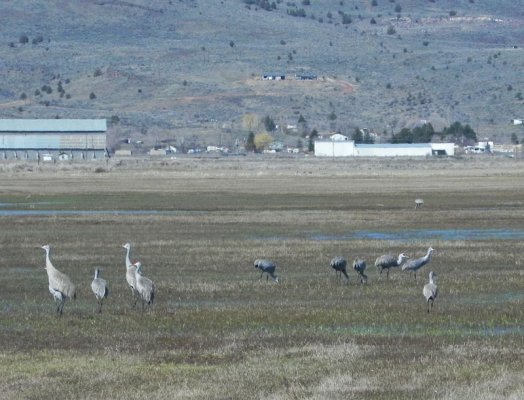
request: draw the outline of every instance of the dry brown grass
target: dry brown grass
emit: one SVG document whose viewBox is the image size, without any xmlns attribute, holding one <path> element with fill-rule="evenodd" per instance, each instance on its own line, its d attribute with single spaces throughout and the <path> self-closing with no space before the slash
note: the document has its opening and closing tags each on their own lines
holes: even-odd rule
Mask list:
<svg viewBox="0 0 524 400">
<path fill-rule="evenodd" d="M 330 161 L 247 158 L 240 160 L 171 160 L 165 164 L 135 160 L 107 166 L 108 173 L 94 173 L 95 165 L 67 164 L 63 166 L 1 165 L 0 203 L 13 203 L 1 208 L 25 211 L 62 210 L 161 210 L 169 213 L 152 215 L 102 214 L 1 215 L 0 222 L 0 384 L 4 399 L 45 398 L 61 393 L 64 398 L 182 398 L 339 399 L 472 398 L 491 399 L 523 397 L 523 272 L 518 239 L 492 237 L 469 239 L 416 237 L 419 229 L 464 230 L 521 230 L 524 221 L 521 161 L 486 159 L 486 165 L 475 160 Z M 143 261 L 145 273 L 157 283 L 158 301 L 150 315 L 130 308 L 130 292 L 125 283 L 122 242 L 134 243 L 133 256 Z M 63 318 L 54 317 L 43 264 L 42 243 L 52 244 L 54 264 L 78 284 L 78 300 L 66 304 Z M 395 269 L 387 282 L 373 267 L 374 258 L 386 252 L 422 255 L 429 244 L 438 249 L 429 267 L 422 271 L 417 281 Z M 352 259 L 357 255 L 368 260 L 369 285 L 361 285 L 352 271 L 350 285 L 338 282 L 328 264 L 336 253 Z M 89 288 L 95 266 L 101 267 L 110 287 L 110 296 L 101 315 L 94 315 L 95 302 Z M 440 294 L 432 314 L 427 315 L 421 290 L 430 268 L 437 272 Z M 260 280 L 252 261 L 262 256 L 277 260 L 281 284 Z M 353 236 L 358 231 L 394 233 L 391 241 Z M 423 209 L 414 211 L 414 197 L 425 198 Z M 416 232 L 407 239 L 401 236 L 407 232 Z"/>
</svg>

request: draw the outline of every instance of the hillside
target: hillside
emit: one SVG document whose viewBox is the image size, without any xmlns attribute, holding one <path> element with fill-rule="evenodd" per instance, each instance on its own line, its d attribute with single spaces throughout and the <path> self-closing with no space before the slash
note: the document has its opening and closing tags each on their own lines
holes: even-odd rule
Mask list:
<svg viewBox="0 0 524 400">
<path fill-rule="evenodd" d="M 512 132 L 524 141 L 524 129 L 509 125 L 510 119 L 524 117 L 524 8 L 521 1 L 417 1 L 413 0 L 317 1 L 273 2 L 234 0 L 211 1 L 191 0 L 30 0 L 0 2 L 0 22 L 3 28 L 1 48 L 0 118 L 108 118 L 110 122 L 110 147 L 116 147 L 121 138 L 128 137 L 143 140 L 147 146 L 167 139 L 175 143 L 220 144 L 231 145 L 247 136 L 246 115 L 269 116 L 281 127 L 296 124 L 301 114 L 306 121 L 297 132 L 276 132 L 272 135 L 291 144 L 296 143 L 302 132 L 315 129 L 321 132 L 338 131 L 349 135 L 357 125 L 384 134 L 383 141 L 394 132 L 427 120 L 438 130 L 456 121 L 470 124 L 480 136 L 508 143 Z M 260 76 L 273 73 L 286 75 L 286 81 L 264 81 Z M 320 79 L 312 81 L 290 80 L 296 74 L 316 75 Z"/>
</svg>

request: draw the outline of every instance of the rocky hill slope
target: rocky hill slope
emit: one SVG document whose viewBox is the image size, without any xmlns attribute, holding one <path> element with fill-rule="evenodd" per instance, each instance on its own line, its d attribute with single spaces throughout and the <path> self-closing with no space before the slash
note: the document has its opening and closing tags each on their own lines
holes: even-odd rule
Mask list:
<svg viewBox="0 0 524 400">
<path fill-rule="evenodd" d="M 524 8 L 520 1 L 372 0 L 299 0 L 295 1 L 229 0 L 216 1 L 188 0 L 19 0 L 0 2 L 0 23 L 2 27 L 0 102 L 0 118 L 109 118 L 110 147 L 116 148 L 123 137 L 131 137 L 148 145 L 169 141 L 175 144 L 222 144 L 231 146 L 245 138 L 249 130 L 261 131 L 264 127 L 256 123 L 268 115 L 279 127 L 271 136 L 291 144 L 309 131 L 351 133 L 357 125 L 381 133 L 381 141 L 403 128 L 429 121 L 438 130 L 456 121 L 470 124 L 480 136 L 507 142 L 512 132 L 524 140 L 524 129 L 510 124 L 512 118 L 524 117 Z M 285 75 L 285 81 L 270 81 L 260 78 L 266 74 Z M 317 80 L 294 80 L 295 75 L 315 75 Z"/>
</svg>

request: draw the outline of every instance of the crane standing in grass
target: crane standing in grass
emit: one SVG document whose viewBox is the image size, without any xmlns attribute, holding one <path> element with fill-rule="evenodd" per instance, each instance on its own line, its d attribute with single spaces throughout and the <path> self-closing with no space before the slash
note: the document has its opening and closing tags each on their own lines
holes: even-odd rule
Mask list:
<svg viewBox="0 0 524 400">
<path fill-rule="evenodd" d="M 356 257 L 353 263 L 353 269 L 358 273 L 360 277 L 361 283 L 367 283 L 368 276 L 367 278 L 367 276 L 364 272 L 366 268 L 366 264 L 365 260 Z"/>
<path fill-rule="evenodd" d="M 380 269 L 379 270 L 380 275 L 384 269 L 386 271 L 387 279 L 389 279 L 389 271 L 391 268 L 398 267 L 407 259 L 410 258 L 406 254 L 402 253 L 398 257 L 398 258 L 390 254 L 383 255 L 377 258 L 375 262 L 375 266 Z"/>
<path fill-rule="evenodd" d="M 279 278 L 275 275 L 275 271 L 277 266 L 273 261 L 262 259 L 258 259 L 254 261 L 254 267 L 261 270 L 261 274 L 260 279 L 264 275 L 262 274 L 267 273 L 266 279 L 267 281 L 270 275 L 274 281 L 278 283 L 279 282 Z"/>
<path fill-rule="evenodd" d="M 126 249 L 125 263 L 126 265 L 126 280 L 132 292 L 134 300 L 133 307 L 135 307 L 139 298 L 138 292 L 136 288 L 136 266 L 132 263 L 130 259 L 131 245 L 130 243 L 125 243 L 122 247 Z"/>
<path fill-rule="evenodd" d="M 48 276 L 50 294 L 52 294 L 57 306 L 56 310 L 57 314 L 62 315 L 65 302 L 68 299 L 76 299 L 76 289 L 69 277 L 55 268 L 50 259 L 50 245 L 43 245 L 42 248 L 46 253 L 46 264 L 45 268 Z"/>
<path fill-rule="evenodd" d="M 425 256 L 416 259 L 412 259 L 406 262 L 402 267 L 402 271 L 409 271 L 413 273 L 416 280 L 416 275 L 417 271 L 425 265 L 431 260 L 431 256 L 432 254 L 435 250 L 431 247 L 429 247 Z"/>
<path fill-rule="evenodd" d="M 434 301 L 436 298 L 438 294 L 438 288 L 436 284 L 435 279 L 437 276 L 433 271 L 430 271 L 429 276 L 429 283 L 425 284 L 423 288 L 423 294 L 426 300 L 428 308 L 427 309 L 428 314 L 430 312 L 430 308 L 432 309 Z"/>
<path fill-rule="evenodd" d="M 142 270 L 141 272 L 142 265 L 138 260 L 134 265 L 136 268 L 135 274 L 136 278 L 136 288 L 139 296 L 142 302 L 142 309 L 144 310 L 147 304 L 147 306 L 150 311 L 154 301 L 155 295 L 155 286 L 152 280 L 142 275 Z"/>
<path fill-rule="evenodd" d="M 335 271 L 337 277 L 341 278 L 342 274 L 346 277 L 348 283 L 349 281 L 349 277 L 346 270 L 347 266 L 347 260 L 344 258 L 340 256 L 336 256 L 331 260 L 330 265 Z"/>
<path fill-rule="evenodd" d="M 97 313 L 101 313 L 102 306 L 104 299 L 108 297 L 109 292 L 108 287 L 106 280 L 102 279 L 100 276 L 100 272 L 99 268 L 95 268 L 95 275 L 91 285 L 92 290 L 97 300 Z"/>
</svg>

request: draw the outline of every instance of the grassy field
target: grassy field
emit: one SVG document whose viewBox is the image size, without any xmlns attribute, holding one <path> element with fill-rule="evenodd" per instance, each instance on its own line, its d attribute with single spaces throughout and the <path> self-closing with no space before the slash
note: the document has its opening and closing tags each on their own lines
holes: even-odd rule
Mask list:
<svg viewBox="0 0 524 400">
<path fill-rule="evenodd" d="M 333 160 L 250 157 L 235 159 L 180 159 L 161 162 L 138 160 L 79 165 L 0 164 L 0 397 L 7 399 L 76 398 L 89 399 L 257 399 L 520 399 L 524 397 L 524 278 L 521 243 L 524 236 L 524 161 L 492 158 L 445 160 Z M 124 242 L 133 243 L 133 258 L 142 260 L 145 274 L 156 281 L 157 301 L 150 313 L 131 308 L 131 293 L 125 281 Z M 77 300 L 66 303 L 63 317 L 56 317 L 44 267 L 44 252 L 39 246 L 50 243 L 54 265 L 77 283 Z M 372 264 L 380 254 L 405 252 L 413 257 L 423 256 L 429 245 L 437 249 L 430 264 L 415 277 L 394 269 L 388 282 Z M 328 263 L 334 255 L 367 260 L 368 284 L 362 286 L 352 270 L 349 284 L 337 280 Z M 96 266 L 110 285 L 110 295 L 99 316 L 90 284 Z M 429 315 L 421 291 L 430 269 L 438 274 L 439 295 Z M 257 257 L 276 260 L 280 283 L 260 279 L 252 264 Z M 415 212 L 414 198 L 423 197 L 425 205 Z"/>
</svg>

